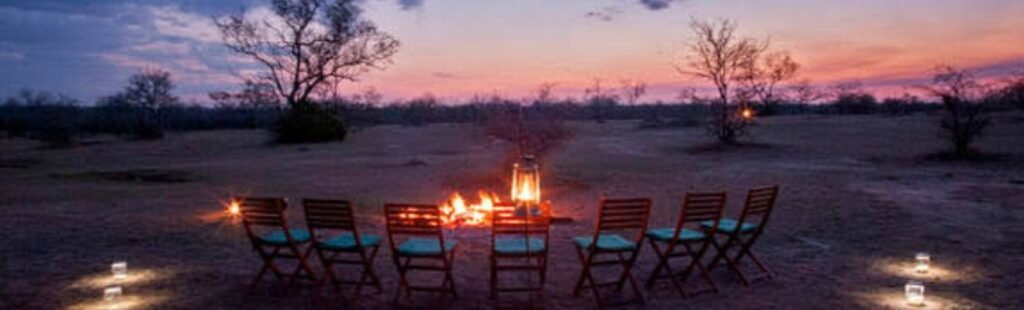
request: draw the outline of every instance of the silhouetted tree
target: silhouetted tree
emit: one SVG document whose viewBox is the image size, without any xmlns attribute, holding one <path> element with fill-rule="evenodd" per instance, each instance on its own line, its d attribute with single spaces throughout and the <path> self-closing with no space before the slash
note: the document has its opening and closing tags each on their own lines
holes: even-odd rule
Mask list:
<svg viewBox="0 0 1024 310">
<path fill-rule="evenodd" d="M 594 120 L 599 123 L 604 123 L 609 116 L 616 107 L 618 98 L 611 90 L 602 87 L 600 79 L 595 79 L 593 85 L 584 91 L 584 96 L 586 99 L 588 109 L 589 109 Z"/>
<path fill-rule="evenodd" d="M 223 91 L 209 93 L 208 97 L 213 100 L 216 106 L 227 108 L 245 108 L 254 109 L 275 108 L 280 106 L 280 101 L 278 96 L 272 85 L 250 80 L 245 82 L 245 85 L 242 91 L 235 93 Z"/>
<path fill-rule="evenodd" d="M 777 113 L 782 100 L 777 88 L 781 83 L 795 78 L 799 69 L 799 64 L 786 52 L 776 52 L 772 53 L 760 53 L 753 58 L 744 63 L 743 74 L 739 77 L 740 81 L 745 88 L 744 92 L 761 104 L 759 108 L 761 114 L 769 115 Z"/>
<path fill-rule="evenodd" d="M 310 96 L 319 91 L 324 92 L 326 87 L 335 87 L 342 81 L 354 81 L 362 74 L 372 69 L 381 69 L 390 62 L 392 57 L 398 50 L 399 42 L 390 35 L 381 31 L 371 22 L 363 18 L 358 0 L 272 0 L 273 16 L 265 20 L 253 20 L 242 13 L 217 18 L 216 23 L 228 48 L 261 64 L 263 69 L 259 74 L 246 78 L 272 85 L 279 96 L 292 108 L 310 103 Z M 330 127 L 319 130 L 298 130 L 294 132 L 277 131 L 279 142 L 318 142 L 344 139 L 347 131 L 340 118 L 328 109 L 316 108 L 304 108 L 286 113 L 281 117 L 296 117 L 304 119 L 317 119 L 319 125 Z M 302 122 L 280 120 L 290 125 L 274 127 L 281 129 L 298 129 Z M 292 135 L 316 132 L 317 139 Z M 320 116 L 303 115 L 299 113 L 328 113 Z M 323 133 L 339 133 L 334 138 Z"/>
<path fill-rule="evenodd" d="M 986 86 L 980 83 L 971 72 L 948 66 L 940 66 L 934 76 L 931 85 L 922 87 L 940 99 L 946 112 L 940 123 L 940 127 L 947 132 L 947 137 L 953 148 L 954 156 L 961 159 L 974 157 L 978 152 L 972 147 L 973 142 L 979 137 L 990 123 L 990 119 L 984 114 L 984 108 L 982 99 L 987 93 Z"/>
<path fill-rule="evenodd" d="M 723 19 L 713 22 L 694 20 L 689 24 L 696 38 L 689 45 L 689 52 L 686 63 L 682 66 L 677 66 L 677 70 L 682 74 L 694 76 L 712 83 L 717 91 L 717 99 L 714 104 L 716 110 L 708 131 L 722 143 L 735 144 L 738 136 L 742 135 L 750 122 L 740 115 L 731 100 L 737 93 L 736 83 L 747 73 L 745 67 L 767 49 L 767 43 L 748 38 L 740 37 L 736 34 L 737 25 L 731 21 Z"/>
<path fill-rule="evenodd" d="M 119 134 L 128 134 L 143 140 L 158 139 L 163 138 L 164 116 L 163 111 L 181 104 L 178 99 L 171 92 L 174 88 L 170 72 L 154 68 L 146 68 L 133 75 L 129 79 L 128 84 L 122 92 L 100 99 L 98 105 L 111 112 L 111 117 L 122 119 L 115 124 L 124 127 L 112 131 Z"/>
<path fill-rule="evenodd" d="M 625 79 L 620 82 L 621 86 L 620 90 L 622 94 L 622 97 L 626 104 L 631 105 L 629 106 L 636 105 L 639 101 L 639 99 L 645 95 L 647 91 L 647 84 L 642 81 L 636 81 Z"/>
<path fill-rule="evenodd" d="M 803 104 L 811 104 L 828 96 L 817 89 L 811 84 L 810 80 L 805 79 L 797 82 L 791 85 L 790 89 L 793 94 L 793 99 L 796 103 Z"/>
</svg>

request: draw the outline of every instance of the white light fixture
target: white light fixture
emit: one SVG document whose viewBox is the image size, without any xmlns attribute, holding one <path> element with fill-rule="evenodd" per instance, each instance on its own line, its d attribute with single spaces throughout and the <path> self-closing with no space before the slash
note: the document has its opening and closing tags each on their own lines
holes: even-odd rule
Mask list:
<svg viewBox="0 0 1024 310">
<path fill-rule="evenodd" d="M 111 264 L 111 271 L 115 280 L 122 280 L 127 278 L 127 263 L 124 261 L 119 261 Z"/>
<path fill-rule="evenodd" d="M 104 289 L 104 293 L 103 297 L 108 306 L 115 309 L 119 300 L 122 295 L 122 288 L 119 286 L 111 286 L 113 287 L 108 287 Z"/>
<path fill-rule="evenodd" d="M 925 287 L 923 283 L 919 281 L 909 281 L 905 286 L 905 294 L 906 300 L 909 305 L 918 306 L 924 305 L 925 301 Z"/>
<path fill-rule="evenodd" d="M 916 273 L 928 273 L 930 266 L 930 255 L 924 252 L 916 253 L 915 259 L 916 263 L 915 268 Z"/>
</svg>

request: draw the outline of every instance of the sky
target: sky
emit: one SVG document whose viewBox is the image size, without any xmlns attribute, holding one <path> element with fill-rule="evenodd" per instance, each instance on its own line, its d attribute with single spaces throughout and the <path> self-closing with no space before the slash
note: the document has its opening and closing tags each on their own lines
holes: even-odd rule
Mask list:
<svg viewBox="0 0 1024 310">
<path fill-rule="evenodd" d="M 1024 71 L 1024 0 L 869 0 L 847 1 L 796 0 L 525 0 L 496 1 L 458 0 L 362 0 L 367 18 L 402 42 L 398 53 L 386 70 L 368 72 L 357 82 L 340 85 L 340 94 L 355 94 L 373 88 L 390 101 L 429 94 L 457 103 L 477 94 L 494 94 L 517 98 L 528 96 L 542 83 L 554 83 L 557 97 L 578 97 L 599 79 L 606 88 L 618 87 L 623 79 L 648 83 L 650 92 L 641 101 L 673 100 L 682 89 L 707 87 L 701 81 L 678 73 L 673 65 L 682 63 L 690 36 L 690 20 L 728 18 L 738 23 L 741 34 L 770 41 L 773 50 L 790 52 L 801 65 L 798 79 L 807 79 L 820 86 L 858 81 L 880 96 L 899 95 L 926 81 L 937 65 L 948 64 L 993 76 Z M 8 96 L 26 88 L 62 93 L 88 103 L 121 90 L 131 74 L 149 66 L 171 71 L 179 96 L 190 102 L 205 102 L 208 91 L 237 90 L 241 85 L 238 73 L 252 68 L 254 63 L 225 49 L 211 16 L 266 9 L 270 0 L 168 1 L 144 0 L 0 0 L 0 96 Z"/>
</svg>

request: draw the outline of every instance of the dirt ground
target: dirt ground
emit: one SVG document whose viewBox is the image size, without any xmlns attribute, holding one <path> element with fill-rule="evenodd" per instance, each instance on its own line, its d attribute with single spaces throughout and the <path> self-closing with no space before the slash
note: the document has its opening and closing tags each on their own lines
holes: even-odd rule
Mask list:
<svg viewBox="0 0 1024 310">
<path fill-rule="evenodd" d="M 737 215 L 746 187 L 778 183 L 782 189 L 775 214 L 755 250 L 777 275 L 776 281 L 763 281 L 746 288 L 721 268 L 714 275 L 723 292 L 682 299 L 666 281 L 645 292 L 645 304 L 625 308 L 833 309 L 838 308 L 904 308 L 902 285 L 913 278 L 927 284 L 928 308 L 1024 308 L 1024 120 L 1019 116 L 1002 116 L 978 146 L 1000 156 L 993 161 L 948 163 L 922 159 L 943 147 L 933 115 L 904 117 L 859 116 L 855 117 L 792 116 L 761 119 L 747 147 L 721 150 L 701 146 L 709 141 L 701 128 L 673 130 L 636 130 L 636 122 L 570 123 L 575 135 L 544 160 L 544 196 L 553 202 L 555 215 L 575 218 L 575 223 L 553 226 L 550 272 L 545 298 L 535 303 L 546 308 L 591 308 L 597 305 L 589 293 L 574 299 L 570 293 L 580 269 L 570 239 L 591 231 L 599 195 L 654 198 L 652 228 L 674 224 L 682 195 L 688 191 L 729 191 L 728 215 Z M 264 131 L 224 131 L 171 134 L 164 140 L 148 142 L 101 141 L 70 149 L 42 149 L 28 141 L 0 139 L 0 309 L 99 308 L 111 261 L 127 259 L 132 276 L 123 283 L 126 301 L 135 308 L 246 309 L 341 307 L 338 292 L 303 286 L 288 292 L 269 283 L 250 295 L 246 288 L 260 264 L 240 226 L 224 218 L 222 203 L 232 195 L 346 198 L 358 203 L 362 231 L 383 234 L 381 205 L 384 201 L 438 203 L 454 190 L 470 193 L 482 188 L 505 194 L 507 178 L 502 160 L 511 145 L 484 136 L 481 129 L 470 125 L 434 125 L 427 127 L 373 127 L 353 134 L 348 142 L 321 145 L 271 146 Z M 459 241 L 455 278 L 461 299 L 446 304 L 452 308 L 490 308 L 496 305 L 487 299 L 487 231 L 464 229 L 452 232 Z M 375 263 L 384 284 L 384 294 L 363 293 L 358 308 L 388 308 L 397 286 L 397 273 L 385 248 Z M 914 253 L 931 252 L 934 271 L 923 277 L 908 270 Z M 640 281 L 646 280 L 656 261 L 646 243 L 634 272 Z M 442 305 L 426 294 L 404 303 L 429 308 Z M 301 208 L 292 207 L 287 216 L 301 225 Z M 510 303 L 521 308 L 523 299 Z"/>
</svg>

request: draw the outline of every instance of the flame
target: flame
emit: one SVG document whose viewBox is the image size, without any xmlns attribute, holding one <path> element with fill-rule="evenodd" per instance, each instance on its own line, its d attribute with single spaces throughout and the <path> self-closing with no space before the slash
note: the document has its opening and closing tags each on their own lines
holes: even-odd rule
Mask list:
<svg viewBox="0 0 1024 310">
<path fill-rule="evenodd" d="M 524 178 L 522 182 L 518 186 L 515 197 L 516 196 L 517 200 L 522 201 L 531 201 L 536 200 L 536 196 L 533 190 L 533 185 L 530 178 Z"/>
<path fill-rule="evenodd" d="M 440 205 L 440 209 L 443 223 L 450 226 L 459 225 L 465 225 L 476 226 L 488 223 L 490 214 L 493 210 L 495 203 L 500 203 L 500 200 L 496 194 L 490 193 L 483 191 L 479 191 L 478 194 L 479 199 L 477 203 L 468 203 L 459 192 L 452 193 L 448 200 Z"/>
<path fill-rule="evenodd" d="M 234 201 L 229 202 L 228 207 L 228 213 L 232 216 L 236 216 L 240 214 L 240 206 L 238 202 L 233 200 Z"/>
</svg>

